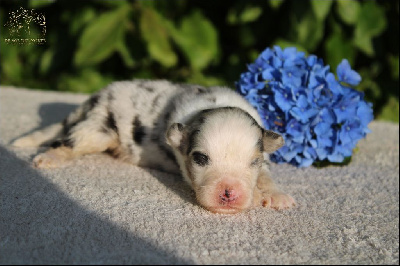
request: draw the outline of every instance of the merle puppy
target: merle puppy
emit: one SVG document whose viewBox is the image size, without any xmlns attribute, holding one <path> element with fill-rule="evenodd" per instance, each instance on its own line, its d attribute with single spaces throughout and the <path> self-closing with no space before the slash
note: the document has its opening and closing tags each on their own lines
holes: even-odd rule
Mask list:
<svg viewBox="0 0 400 266">
<path fill-rule="evenodd" d="M 289 208 L 295 204 L 293 198 L 280 190 L 271 179 L 268 167 L 268 153 L 274 152 L 284 144 L 283 138 L 278 134 L 262 128 L 260 118 L 256 110 L 242 97 L 228 88 L 218 87 L 207 88 L 195 85 L 174 84 L 167 81 L 154 81 L 139 80 L 113 83 L 91 97 L 60 123 L 48 127 L 16 140 L 13 145 L 21 147 L 46 145 L 50 146 L 48 150 L 36 156 L 33 161 L 34 166 L 40 168 L 59 167 L 68 163 L 74 158 L 91 153 L 106 152 L 117 158 L 139 166 L 154 168 L 171 173 L 181 173 L 194 190 L 199 204 L 210 211 L 220 213 L 235 213 L 256 206 L 263 206 L 278 209 Z"/>
</svg>

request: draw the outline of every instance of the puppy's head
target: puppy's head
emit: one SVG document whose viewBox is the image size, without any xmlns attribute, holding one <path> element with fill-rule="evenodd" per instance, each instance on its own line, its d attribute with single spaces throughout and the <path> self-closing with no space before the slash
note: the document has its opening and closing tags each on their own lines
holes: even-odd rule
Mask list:
<svg viewBox="0 0 400 266">
<path fill-rule="evenodd" d="M 208 109 L 201 112 L 195 116 L 185 125 L 177 123 L 171 125 L 166 135 L 168 144 L 173 148 L 185 179 L 192 185 L 199 203 L 208 210 L 220 213 L 235 213 L 250 207 L 253 199 L 253 193 L 263 161 L 263 152 L 271 153 L 281 147 L 284 142 L 282 137 L 274 132 L 262 129 L 256 121 L 246 112 L 238 108 L 227 107 L 223 108 Z"/>
</svg>

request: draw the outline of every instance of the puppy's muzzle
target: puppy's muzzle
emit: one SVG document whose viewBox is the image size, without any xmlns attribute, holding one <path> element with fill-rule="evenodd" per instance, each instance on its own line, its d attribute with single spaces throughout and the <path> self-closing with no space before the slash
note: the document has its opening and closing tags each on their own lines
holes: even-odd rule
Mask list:
<svg viewBox="0 0 400 266">
<path fill-rule="evenodd" d="M 214 188 L 215 189 L 209 206 L 204 206 L 208 209 L 214 212 L 219 213 L 236 213 L 241 211 L 247 208 L 248 199 L 249 195 L 246 194 L 243 185 L 239 182 L 235 182 L 229 179 L 225 179 L 217 184 Z"/>
</svg>

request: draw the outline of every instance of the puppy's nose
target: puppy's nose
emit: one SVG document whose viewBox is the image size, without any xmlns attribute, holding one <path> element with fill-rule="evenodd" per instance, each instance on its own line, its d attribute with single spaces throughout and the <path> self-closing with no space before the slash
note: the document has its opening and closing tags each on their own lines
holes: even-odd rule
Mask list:
<svg viewBox="0 0 400 266">
<path fill-rule="evenodd" d="M 220 196 L 221 200 L 227 202 L 229 202 L 235 200 L 238 196 L 235 190 L 226 188 L 222 192 L 221 190 Z"/>
</svg>

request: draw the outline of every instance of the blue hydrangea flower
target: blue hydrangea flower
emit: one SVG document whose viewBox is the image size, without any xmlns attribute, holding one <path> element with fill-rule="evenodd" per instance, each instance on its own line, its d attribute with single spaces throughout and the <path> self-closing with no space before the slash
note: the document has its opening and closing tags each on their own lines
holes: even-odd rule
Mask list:
<svg viewBox="0 0 400 266">
<path fill-rule="evenodd" d="M 270 156 L 272 160 L 279 163 L 286 162 L 302 167 L 306 167 L 317 161 L 342 162 L 345 158 L 350 156 L 358 141 L 371 131 L 366 127 L 373 119 L 372 105 L 364 100 L 364 94 L 352 88 L 361 82 L 361 77 L 356 71 L 352 70 L 349 63 L 345 58 L 336 68 L 337 78 L 330 71 L 330 66 L 325 66 L 323 60 L 314 55 L 306 56 L 292 47 L 284 49 L 276 46 L 264 50 L 254 63 L 248 65 L 248 71 L 241 74 L 240 79 L 236 84 L 237 91 L 247 99 L 258 111 L 266 129 L 272 130 L 282 134 L 285 140 L 285 145 Z"/>
</svg>

